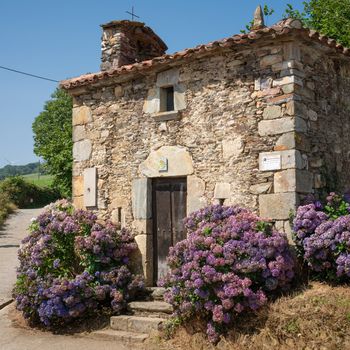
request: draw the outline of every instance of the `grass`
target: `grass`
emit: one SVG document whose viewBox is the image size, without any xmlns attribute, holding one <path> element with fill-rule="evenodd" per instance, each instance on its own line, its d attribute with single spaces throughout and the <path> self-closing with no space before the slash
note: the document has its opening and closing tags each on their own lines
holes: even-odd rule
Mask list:
<svg viewBox="0 0 350 350">
<path fill-rule="evenodd" d="M 53 178 L 51 175 L 40 175 L 40 176 L 37 174 L 29 174 L 27 175 L 23 175 L 23 177 L 27 182 L 32 183 L 40 187 L 48 187 L 52 184 Z"/>
<path fill-rule="evenodd" d="M 224 337 L 220 341 L 216 347 L 208 343 L 202 331 L 192 325 L 178 329 L 174 337 L 170 340 L 154 337 L 149 341 L 150 349 L 170 350 L 184 349 L 188 350 L 211 349 L 229 350 L 286 349 L 325 350 L 350 349 L 350 286 L 331 286 L 324 284 L 313 282 L 308 286 L 290 295 L 282 297 L 271 303 L 266 307 L 255 314 L 239 317 L 231 331 Z"/>
</svg>

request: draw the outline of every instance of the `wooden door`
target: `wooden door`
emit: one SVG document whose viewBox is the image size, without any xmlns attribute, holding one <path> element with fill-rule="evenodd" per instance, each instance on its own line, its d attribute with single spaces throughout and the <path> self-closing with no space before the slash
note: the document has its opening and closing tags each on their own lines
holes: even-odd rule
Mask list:
<svg viewBox="0 0 350 350">
<path fill-rule="evenodd" d="M 186 210 L 187 188 L 186 178 L 177 178 L 169 179 L 154 179 L 152 195 L 153 201 L 153 243 L 154 279 L 154 283 L 167 272 L 166 259 L 170 247 L 173 246 L 178 242 L 187 237 L 184 229 L 183 220 L 186 216 Z"/>
</svg>

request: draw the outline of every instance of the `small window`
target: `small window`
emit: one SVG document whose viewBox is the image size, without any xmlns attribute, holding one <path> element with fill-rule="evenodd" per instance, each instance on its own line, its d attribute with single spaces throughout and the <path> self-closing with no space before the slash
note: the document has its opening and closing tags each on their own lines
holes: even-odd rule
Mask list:
<svg viewBox="0 0 350 350">
<path fill-rule="evenodd" d="M 168 87 L 162 88 L 160 90 L 160 112 L 173 111 L 174 111 L 174 87 L 172 86 Z"/>
</svg>

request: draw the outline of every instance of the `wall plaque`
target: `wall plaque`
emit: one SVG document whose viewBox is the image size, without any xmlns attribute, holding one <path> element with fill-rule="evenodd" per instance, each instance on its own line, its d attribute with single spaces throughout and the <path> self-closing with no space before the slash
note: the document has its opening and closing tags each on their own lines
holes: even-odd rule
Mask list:
<svg viewBox="0 0 350 350">
<path fill-rule="evenodd" d="M 272 154 L 270 155 L 264 155 L 261 157 L 260 170 L 265 171 L 277 170 L 281 169 L 281 155 L 279 154 Z"/>
<path fill-rule="evenodd" d="M 160 157 L 159 162 L 159 172 L 167 172 L 168 170 L 168 159 L 165 157 Z"/>
<path fill-rule="evenodd" d="M 87 207 L 95 207 L 97 204 L 97 188 L 96 184 L 97 180 L 97 175 L 96 168 L 92 167 L 94 168 L 88 168 L 84 169 L 84 206 Z"/>
</svg>

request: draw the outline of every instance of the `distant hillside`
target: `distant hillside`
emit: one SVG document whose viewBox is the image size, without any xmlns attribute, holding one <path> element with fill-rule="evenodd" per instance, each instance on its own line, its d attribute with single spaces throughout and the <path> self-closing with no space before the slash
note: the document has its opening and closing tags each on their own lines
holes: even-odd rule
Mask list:
<svg viewBox="0 0 350 350">
<path fill-rule="evenodd" d="M 22 175 L 26 175 L 36 173 L 43 173 L 43 165 L 38 162 L 34 162 L 36 163 L 29 163 L 25 165 L 7 165 L 2 168 L 0 168 L 0 180 L 5 178 L 9 176 Z"/>
</svg>

